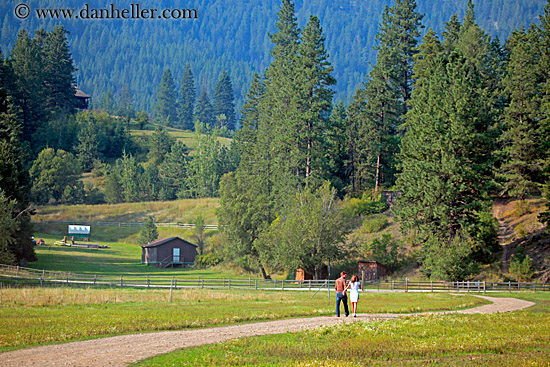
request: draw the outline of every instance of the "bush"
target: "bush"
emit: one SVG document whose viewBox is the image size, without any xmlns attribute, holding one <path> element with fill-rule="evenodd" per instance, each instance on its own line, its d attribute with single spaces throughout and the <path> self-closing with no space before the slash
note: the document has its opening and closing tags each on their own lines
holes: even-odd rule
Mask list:
<svg viewBox="0 0 550 367">
<path fill-rule="evenodd" d="M 372 195 L 364 194 L 361 199 L 355 198 L 349 199 L 345 205 L 346 209 L 350 211 L 353 216 L 365 216 L 375 214 L 379 214 L 385 212 L 389 207 L 385 200 L 379 196 L 375 199 L 372 199 Z"/>
<path fill-rule="evenodd" d="M 382 264 L 387 266 L 390 271 L 394 271 L 399 268 L 400 263 L 399 258 L 399 253 L 400 243 L 394 239 L 391 235 L 385 234 L 380 238 L 376 239 L 370 243 L 366 245 L 366 251 L 370 253 L 372 260 L 377 261 Z"/>
<path fill-rule="evenodd" d="M 379 232 L 385 228 L 388 224 L 388 220 L 386 216 L 382 215 L 375 215 L 377 216 L 372 216 L 367 218 L 363 223 L 362 228 L 363 231 L 367 233 L 374 233 Z"/>
<path fill-rule="evenodd" d="M 524 200 L 521 200 L 516 203 L 514 207 L 513 213 L 514 217 L 519 218 L 532 212 L 530 206 L 528 202 Z"/>
<path fill-rule="evenodd" d="M 526 281 L 531 280 L 534 274 L 534 271 L 531 258 L 527 255 L 522 259 L 519 257 L 514 258 L 510 264 L 509 272 L 512 277 L 517 281 Z"/>
<path fill-rule="evenodd" d="M 221 260 L 216 254 L 212 252 L 207 252 L 209 253 L 205 253 L 202 255 L 197 255 L 195 261 L 196 266 L 200 267 L 202 268 L 215 266 L 221 262 Z"/>
</svg>

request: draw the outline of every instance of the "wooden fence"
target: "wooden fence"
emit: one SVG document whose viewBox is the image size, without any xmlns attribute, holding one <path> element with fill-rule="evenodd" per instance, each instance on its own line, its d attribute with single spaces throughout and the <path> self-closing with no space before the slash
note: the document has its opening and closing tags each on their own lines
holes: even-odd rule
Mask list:
<svg viewBox="0 0 550 367">
<path fill-rule="evenodd" d="M 224 278 L 206 278 L 182 276 L 122 275 L 104 275 L 82 274 L 48 271 L 0 264 L 0 281 L 3 287 L 121 287 L 146 288 L 168 288 L 172 289 L 191 288 L 228 289 L 258 289 L 269 290 L 334 291 L 334 280 L 276 280 Z M 550 284 L 541 283 L 497 282 L 455 282 L 433 281 L 411 281 L 407 279 L 400 281 L 385 281 L 363 282 L 363 291 L 386 291 L 461 292 L 528 291 L 550 291 Z"/>
</svg>

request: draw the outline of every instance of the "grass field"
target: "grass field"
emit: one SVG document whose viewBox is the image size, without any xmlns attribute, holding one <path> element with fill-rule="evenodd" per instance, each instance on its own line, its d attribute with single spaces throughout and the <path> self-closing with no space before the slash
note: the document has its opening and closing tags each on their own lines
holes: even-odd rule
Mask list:
<svg viewBox="0 0 550 367">
<path fill-rule="evenodd" d="M 197 145 L 195 133 L 190 131 L 177 129 L 168 127 L 166 130 L 168 135 L 181 142 L 185 144 L 190 150 L 191 156 Z M 151 136 L 154 132 L 154 130 L 131 130 L 130 132 L 132 136 L 137 136 L 147 138 Z M 231 143 L 232 139 L 223 137 L 218 137 L 217 139 L 223 146 L 229 147 Z"/>
<path fill-rule="evenodd" d="M 0 351 L 40 344 L 61 342 L 140 332 L 204 327 L 292 317 L 328 315 L 333 312 L 334 298 L 327 299 L 326 294 L 320 294 L 312 299 L 310 292 L 277 292 L 230 290 L 173 290 L 171 303 L 168 290 L 102 289 L 56 289 L 40 288 L 14 289 L 0 288 Z M 370 293 L 363 296 L 361 312 L 405 312 L 409 310 L 431 311 L 473 307 L 485 301 L 470 296 L 458 297 L 447 294 L 406 294 Z"/>
<path fill-rule="evenodd" d="M 511 295 L 536 302 L 538 306 L 522 311 L 502 314 L 446 315 L 435 315 L 408 317 L 395 320 L 368 321 L 320 328 L 312 331 L 238 339 L 220 344 L 184 349 L 176 352 L 142 361 L 138 366 L 164 366 L 169 365 L 202 366 L 206 365 L 229 366 L 420 366 L 429 365 L 452 366 L 550 366 L 550 294 L 530 293 Z"/>
<path fill-rule="evenodd" d="M 153 216 L 156 222 L 183 223 L 193 223 L 195 218 L 201 214 L 206 224 L 217 224 L 216 210 L 219 205 L 217 198 L 206 198 L 204 199 L 186 199 L 171 201 L 164 201 L 129 203 L 92 205 L 67 205 L 45 206 L 38 207 L 36 213 L 33 217 L 33 221 L 38 223 L 42 221 L 74 221 L 77 225 L 79 221 L 135 222 L 142 222 L 149 216 Z"/>
</svg>

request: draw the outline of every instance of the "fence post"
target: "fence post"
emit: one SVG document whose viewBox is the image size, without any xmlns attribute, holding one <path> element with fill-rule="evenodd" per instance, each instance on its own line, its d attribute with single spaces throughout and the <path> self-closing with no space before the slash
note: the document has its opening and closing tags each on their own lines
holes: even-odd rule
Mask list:
<svg viewBox="0 0 550 367">
<path fill-rule="evenodd" d="M 169 303 L 173 302 L 172 301 L 172 290 L 174 282 L 174 277 L 172 277 L 170 289 L 169 298 Z"/>
<path fill-rule="evenodd" d="M 95 274 L 94 277 L 94 287 L 96 284 L 97 278 L 97 274 Z"/>
<path fill-rule="evenodd" d="M 201 288 L 204 289 L 204 279 L 200 282 L 202 282 L 202 284 Z"/>
<path fill-rule="evenodd" d="M 257 282 L 258 282 L 256 278 L 255 280 L 255 290 L 259 289 L 257 287 Z"/>
<path fill-rule="evenodd" d="M 408 278 L 406 278 L 405 283 L 405 292 L 408 292 Z"/>
<path fill-rule="evenodd" d="M 150 286 L 150 282 L 148 274 L 147 276 L 147 288 L 151 287 Z"/>
<path fill-rule="evenodd" d="M 309 288 L 308 291 L 311 291 L 311 280 L 308 280 L 309 284 Z"/>
<path fill-rule="evenodd" d="M 431 292 L 433 292 L 433 280 L 431 280 Z"/>
<path fill-rule="evenodd" d="M 282 289 L 284 292 L 284 280 L 282 280 Z"/>
<path fill-rule="evenodd" d="M 484 295 L 486 292 L 486 280 L 485 282 L 484 280 L 483 285 Z"/>
<path fill-rule="evenodd" d="M 509 294 L 511 291 L 511 281 L 509 281 Z"/>
<path fill-rule="evenodd" d="M 278 280 L 274 279 L 274 286 L 275 290 L 277 286 L 277 281 Z"/>
</svg>

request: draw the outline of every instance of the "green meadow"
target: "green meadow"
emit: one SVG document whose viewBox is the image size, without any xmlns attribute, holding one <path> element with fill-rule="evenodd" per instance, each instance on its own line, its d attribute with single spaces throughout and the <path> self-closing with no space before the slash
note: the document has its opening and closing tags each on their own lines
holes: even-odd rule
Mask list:
<svg viewBox="0 0 550 367">
<path fill-rule="evenodd" d="M 168 290 L 123 289 L 22 288 L 18 289 L 0 288 L 0 352 L 33 345 L 64 342 L 132 333 L 207 327 L 286 318 L 331 315 L 334 307 L 334 299 L 323 293 L 312 298 L 313 292 L 179 289 L 172 292 Z M 468 308 L 485 303 L 482 299 L 469 296 L 456 297 L 448 294 L 434 293 L 427 294 L 365 293 L 363 297 L 360 312 L 387 313 L 446 310 Z"/>
<path fill-rule="evenodd" d="M 414 316 L 391 320 L 376 320 L 322 327 L 314 330 L 294 333 L 237 339 L 224 343 L 185 349 L 142 361 L 136 366 L 164 366 L 169 365 L 202 366 L 206 365 L 221 366 L 421 366 L 429 365 L 448 366 L 550 366 L 550 293 L 524 293 L 494 296 L 512 296 L 533 301 L 538 305 L 526 310 L 509 313 L 463 315 L 459 314 Z"/>
</svg>

